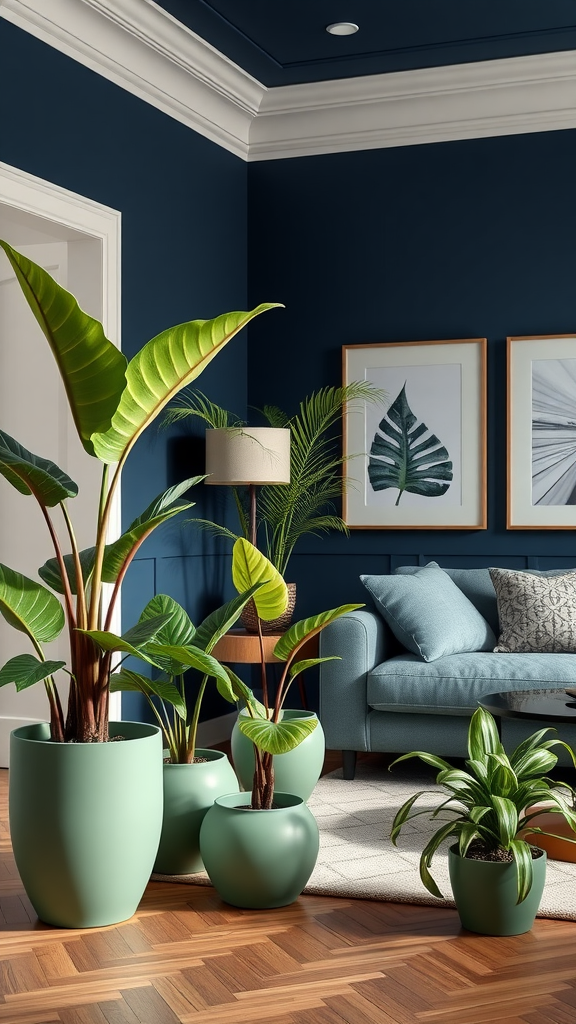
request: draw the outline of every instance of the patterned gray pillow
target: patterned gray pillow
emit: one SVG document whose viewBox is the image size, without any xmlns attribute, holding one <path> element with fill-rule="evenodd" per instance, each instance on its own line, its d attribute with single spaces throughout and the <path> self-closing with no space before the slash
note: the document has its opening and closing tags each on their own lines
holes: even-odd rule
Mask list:
<svg viewBox="0 0 576 1024">
<path fill-rule="evenodd" d="M 540 576 L 527 572 L 496 568 L 490 568 L 490 575 L 496 591 L 501 630 L 495 652 L 508 653 L 530 652 L 553 653 L 576 653 L 576 571 L 563 572 L 553 576 Z"/>
</svg>

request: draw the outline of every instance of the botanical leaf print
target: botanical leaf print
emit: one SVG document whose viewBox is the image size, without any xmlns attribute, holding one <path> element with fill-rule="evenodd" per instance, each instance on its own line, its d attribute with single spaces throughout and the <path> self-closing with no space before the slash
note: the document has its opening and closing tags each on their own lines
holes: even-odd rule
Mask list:
<svg viewBox="0 0 576 1024">
<path fill-rule="evenodd" d="M 395 504 L 398 505 L 403 492 L 407 491 L 427 497 L 437 497 L 446 493 L 453 478 L 453 466 L 448 452 L 437 436 L 429 431 L 428 427 L 415 416 L 411 410 L 406 397 L 406 385 L 404 385 L 379 425 L 379 429 L 375 435 L 370 451 L 368 474 L 372 488 L 376 491 L 398 487 L 399 493 Z"/>
</svg>

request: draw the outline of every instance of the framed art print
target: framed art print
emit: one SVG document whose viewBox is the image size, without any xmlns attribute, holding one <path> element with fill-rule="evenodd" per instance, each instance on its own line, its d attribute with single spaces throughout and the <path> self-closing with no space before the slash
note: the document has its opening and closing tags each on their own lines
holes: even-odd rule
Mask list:
<svg viewBox="0 0 576 1024">
<path fill-rule="evenodd" d="M 366 380 L 385 393 L 385 400 L 351 403 L 344 415 L 344 482 L 343 517 L 351 529 L 486 529 L 486 339 L 447 340 L 343 346 L 343 384 Z"/>
<path fill-rule="evenodd" d="M 576 335 L 531 336 L 507 338 L 508 390 L 507 410 L 508 436 L 507 529 L 574 529 L 576 525 Z"/>
</svg>

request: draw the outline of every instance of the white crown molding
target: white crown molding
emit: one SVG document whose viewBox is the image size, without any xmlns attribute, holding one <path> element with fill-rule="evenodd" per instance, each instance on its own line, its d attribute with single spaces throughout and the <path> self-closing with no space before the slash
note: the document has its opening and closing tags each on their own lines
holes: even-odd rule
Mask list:
<svg viewBox="0 0 576 1024">
<path fill-rule="evenodd" d="M 0 15 L 141 98 L 241 158 L 256 161 L 572 128 L 576 127 L 576 53 L 570 51 L 282 87 L 268 89 L 150 0 L 0 0 Z"/>
<path fill-rule="evenodd" d="M 260 160 L 421 144 L 462 139 L 545 131 L 576 127 L 576 53 L 569 51 L 403 72 L 271 89 L 265 93 L 250 132 L 249 160 Z"/>
<path fill-rule="evenodd" d="M 0 0 L 0 15 L 16 25 L 88 67 L 240 157 L 247 159 L 250 126 L 265 88 L 236 65 L 149 0 Z"/>
</svg>

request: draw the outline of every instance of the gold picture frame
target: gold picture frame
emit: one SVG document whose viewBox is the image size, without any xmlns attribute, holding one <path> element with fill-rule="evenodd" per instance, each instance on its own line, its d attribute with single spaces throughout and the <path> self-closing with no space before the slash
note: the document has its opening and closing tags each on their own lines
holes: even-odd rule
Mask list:
<svg viewBox="0 0 576 1024">
<path fill-rule="evenodd" d="M 387 393 L 386 403 L 371 402 L 351 403 L 344 414 L 343 437 L 344 448 L 343 517 L 350 529 L 484 530 L 487 525 L 486 481 L 486 338 L 345 345 L 342 352 L 344 385 L 356 380 L 368 381 Z"/>
</svg>

